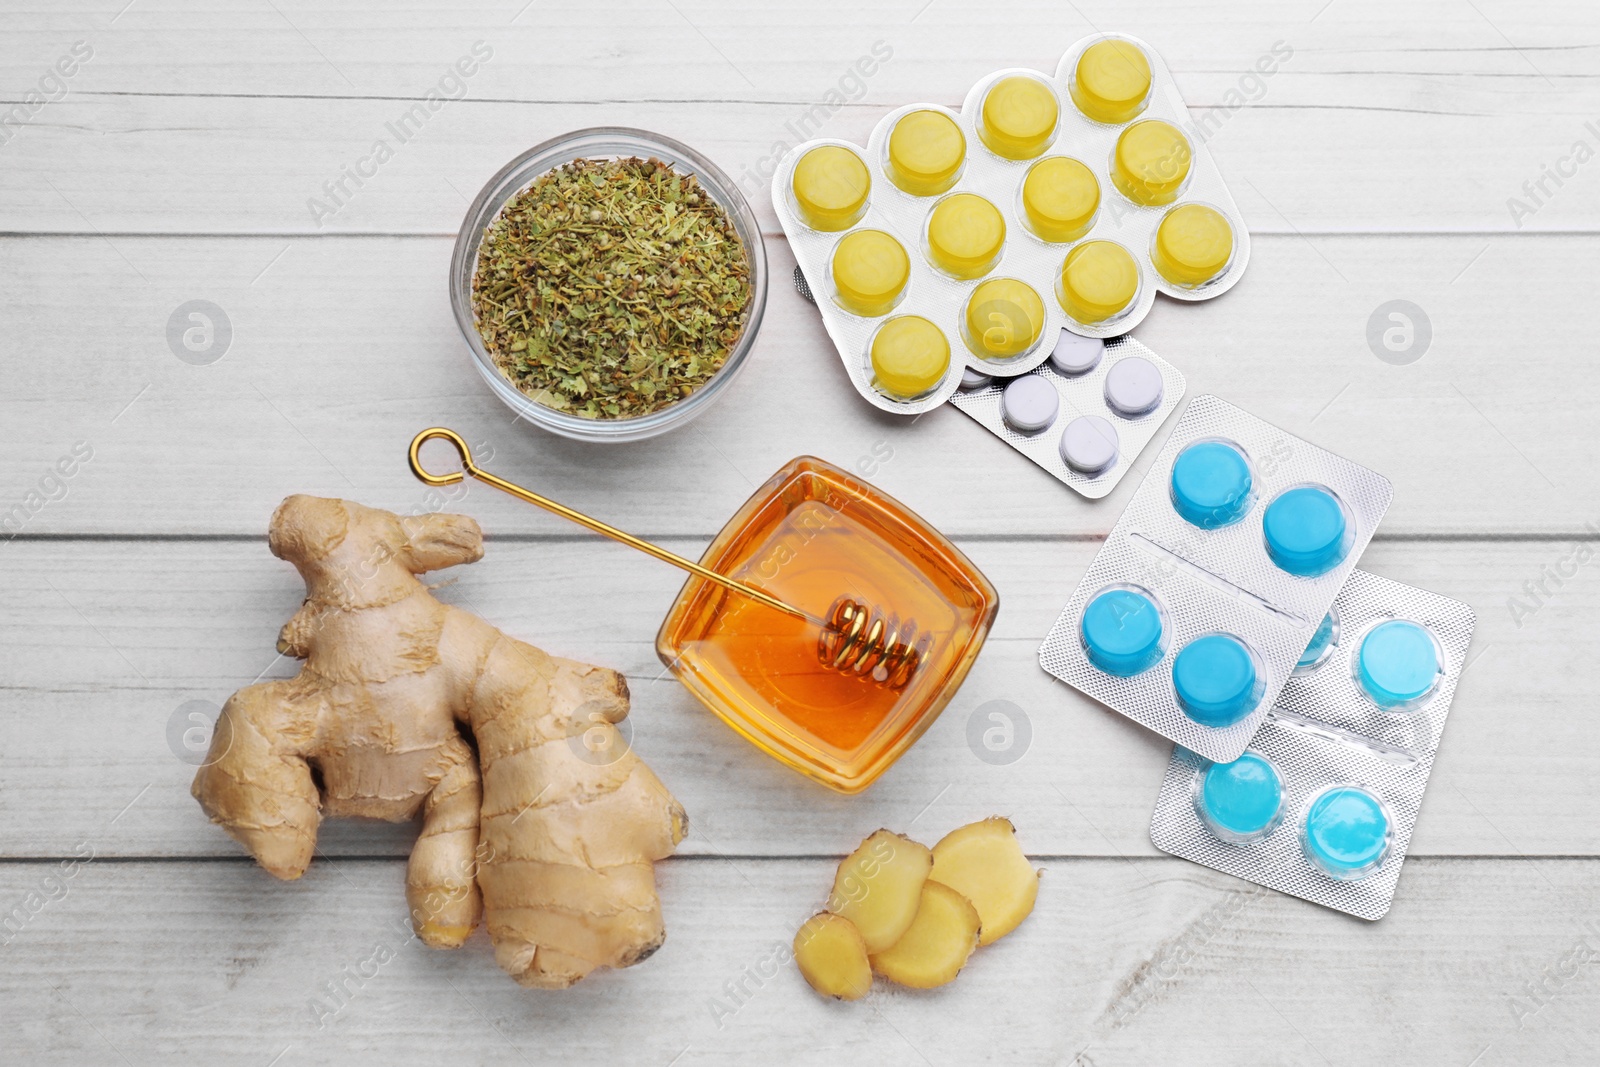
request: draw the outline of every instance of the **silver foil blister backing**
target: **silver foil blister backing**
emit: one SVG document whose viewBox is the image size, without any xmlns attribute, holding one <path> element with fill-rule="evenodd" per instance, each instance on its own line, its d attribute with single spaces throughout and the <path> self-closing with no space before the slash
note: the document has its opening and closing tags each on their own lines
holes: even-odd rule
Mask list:
<svg viewBox="0 0 1600 1067">
<path fill-rule="evenodd" d="M 1335 605 L 1342 618 L 1375 622 L 1393 617 L 1427 625 L 1444 652 L 1444 676 L 1428 701 L 1410 712 L 1381 711 L 1353 681 L 1351 661 L 1360 635 L 1354 630 L 1342 635 L 1334 654 L 1313 673 L 1291 680 L 1247 750 L 1271 760 L 1283 779 L 1286 796 L 1283 821 L 1265 838 L 1245 844 L 1228 844 L 1214 835 L 1199 816 L 1194 798 L 1199 774 L 1213 762 L 1176 745 L 1155 805 L 1150 831 L 1152 843 L 1162 851 L 1293 896 L 1368 920 L 1379 919 L 1389 910 L 1476 621 L 1472 608 L 1454 600 L 1357 570 L 1352 573 Z M 1333 879 L 1306 859 L 1301 838 L 1304 812 L 1311 799 L 1327 787 L 1361 785 L 1379 796 L 1393 819 L 1391 845 L 1381 865 L 1366 877 L 1352 881 Z"/>
<path fill-rule="evenodd" d="M 1192 400 L 1039 650 L 1040 665 L 1050 674 L 1152 730 L 1214 761 L 1237 759 L 1266 716 L 1387 509 L 1393 489 L 1384 477 L 1277 427 L 1209 394 Z M 1174 658 L 1190 638 L 1214 631 L 1229 632 L 1247 642 L 1257 656 L 1264 690 L 1254 710 L 1229 727 L 1209 727 L 1192 720 L 1179 706 L 1171 675 Z M 1298 577 L 1277 567 L 1267 554 L 1261 520 L 1267 505 L 1282 491 L 1307 483 L 1330 487 L 1346 505 L 1353 538 L 1339 565 L 1316 577 Z M 1088 658 L 1078 630 L 1084 608 L 1104 587 L 1124 583 L 1144 587 L 1165 608 L 1170 626 L 1164 658 L 1140 674 L 1125 678 L 1102 672 Z M 1186 446 L 1206 439 L 1224 439 L 1238 446 L 1252 460 L 1255 500 L 1247 514 L 1227 527 L 1208 531 L 1189 524 L 1174 510 L 1168 490 L 1174 460 Z"/>
<path fill-rule="evenodd" d="M 1062 402 L 1054 424 L 1034 434 L 1020 433 L 1006 424 L 1001 411 L 1001 392 L 1011 379 L 999 379 L 979 389 L 957 392 L 949 402 L 1060 481 L 1087 498 L 1097 499 L 1112 492 L 1181 401 L 1187 385 L 1181 372 L 1131 336 L 1106 340 L 1103 358 L 1090 372 L 1072 376 L 1061 374 L 1047 361 L 1031 372 L 1052 383 Z M 1145 358 L 1160 370 L 1163 384 L 1163 397 L 1155 409 L 1137 418 L 1126 418 L 1110 407 L 1105 400 L 1105 378 L 1120 359 L 1131 357 Z M 1075 417 L 1100 416 L 1112 425 L 1118 436 L 1118 456 L 1111 466 L 1099 474 L 1087 475 L 1067 465 L 1060 455 L 1059 443 L 1063 430 Z"/>
<path fill-rule="evenodd" d="M 1142 40 L 1123 34 L 1094 34 L 1071 45 L 1052 76 L 1018 67 L 997 71 L 981 79 L 969 90 L 960 111 L 929 103 L 910 104 L 893 110 L 877 124 L 864 147 L 840 139 L 818 138 L 791 148 L 780 160 L 772 180 L 773 206 L 853 386 L 874 406 L 897 414 L 920 414 L 953 397 L 965 366 L 1002 378 L 1028 372 L 1044 361 L 1061 329 L 1089 337 L 1114 337 L 1132 330 L 1147 314 L 1158 291 L 1184 303 L 1214 298 L 1238 283 L 1250 256 L 1250 239 L 1247 227 L 1161 56 Z M 959 192 L 977 193 L 999 208 L 1007 230 L 1001 260 L 980 278 L 956 281 L 932 267 L 923 252 L 925 222 L 936 201 Z M 1047 242 L 1030 232 L 1020 208 L 1020 188 L 1030 166 L 1049 156 L 1070 156 L 1088 165 L 1101 185 L 1101 208 L 1092 229 L 1075 242 Z M 1190 176 L 1174 202 L 1156 207 L 1135 204 L 1116 189 L 1109 176 L 1110 160 L 1121 130 L 1143 119 L 1162 119 L 1184 132 L 1192 151 Z M 1142 275 L 1138 295 L 1128 310 L 1105 323 L 1082 324 L 1067 316 L 1055 294 L 1055 282 L 1067 252 L 1078 243 L 1099 239 L 1115 241 L 1131 251 Z M 871 318 L 857 315 L 837 304 L 829 266 L 835 245 L 847 234 L 864 229 L 880 229 L 894 236 L 908 252 L 911 273 L 904 297 L 889 313 Z M 1057 96 L 1060 120 L 1054 141 L 1036 158 L 1019 161 L 1002 158 L 985 147 L 975 128 L 986 91 L 998 80 L 1012 74 L 1032 75 L 1049 83 Z M 959 125 L 968 145 L 965 168 L 954 187 L 933 196 L 915 196 L 896 187 L 885 171 L 889 135 L 900 117 L 920 109 L 945 113 Z M 1141 48 L 1150 62 L 1152 85 L 1146 110 L 1124 124 L 1100 124 L 1080 113 L 1068 90 L 1082 50 L 1108 36 L 1129 41 Z M 981 282 L 1002 277 L 1024 280 L 1041 296 L 1046 316 L 1037 346 L 1015 357 L 992 361 L 975 355 L 962 340 L 961 323 L 968 296 Z M 793 200 L 792 179 L 795 165 L 806 152 L 821 145 L 839 145 L 860 155 L 872 180 L 866 215 L 846 230 L 831 232 L 812 229 L 800 218 Z M 1169 284 L 1150 264 L 1150 250 L 1156 228 L 1167 211 L 1184 203 L 1203 203 L 1223 213 L 1233 231 L 1233 254 L 1226 269 L 1210 282 L 1191 288 Z M 875 332 L 889 317 L 918 314 L 939 326 L 951 344 L 951 366 L 937 387 L 921 397 L 902 401 L 875 388 L 868 347 Z"/>
</svg>

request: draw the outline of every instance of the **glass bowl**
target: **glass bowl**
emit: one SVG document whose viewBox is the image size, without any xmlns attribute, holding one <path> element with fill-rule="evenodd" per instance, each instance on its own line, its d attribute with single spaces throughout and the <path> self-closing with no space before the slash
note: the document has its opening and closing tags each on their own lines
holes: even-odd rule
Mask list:
<svg viewBox="0 0 1600 1067">
<path fill-rule="evenodd" d="M 450 268 L 450 297 L 455 318 L 472 353 L 475 366 L 498 398 L 530 423 L 564 437 L 583 441 L 624 442 L 656 436 L 693 420 L 724 393 L 748 359 L 763 317 L 768 290 L 767 263 L 762 236 L 752 209 L 727 175 L 707 159 L 676 140 L 642 130 L 620 127 L 595 127 L 567 133 L 531 148 L 507 164 L 484 187 L 469 208 L 454 247 Z M 485 229 L 507 202 L 545 172 L 580 158 L 623 158 L 633 156 L 660 159 L 681 173 L 693 174 L 705 191 L 727 212 L 750 262 L 750 299 L 744 328 L 721 368 L 699 390 L 661 410 L 635 418 L 599 420 L 568 414 L 538 403 L 518 390 L 496 366 L 477 329 L 471 298 L 471 285 Z"/>
<path fill-rule="evenodd" d="M 959 549 L 909 508 L 849 473 L 815 457 L 800 456 L 779 469 L 732 517 L 698 561 L 713 571 L 741 579 L 814 616 L 801 621 L 691 575 L 656 635 L 658 657 L 703 705 L 764 753 L 833 790 L 852 795 L 863 791 L 928 730 L 958 690 L 978 656 L 999 610 L 996 588 Z M 920 666 L 898 688 L 820 664 L 817 620 L 828 618 L 844 594 L 925 649 Z"/>
</svg>

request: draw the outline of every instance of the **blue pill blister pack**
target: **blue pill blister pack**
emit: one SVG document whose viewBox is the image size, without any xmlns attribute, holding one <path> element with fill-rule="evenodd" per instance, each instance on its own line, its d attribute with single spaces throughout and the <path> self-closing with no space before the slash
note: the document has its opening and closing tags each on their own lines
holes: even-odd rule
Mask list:
<svg viewBox="0 0 1600 1067">
<path fill-rule="evenodd" d="M 1448 598 L 1357 570 L 1353 571 L 1247 750 L 1236 761 L 1213 761 L 1181 746 L 1175 747 L 1151 820 L 1151 841 L 1165 852 L 1370 921 L 1381 918 L 1389 909 L 1476 622 L 1471 607 Z"/>
<path fill-rule="evenodd" d="M 1239 758 L 1296 669 L 1387 508 L 1393 491 L 1387 479 L 1207 394 L 1193 399 L 1039 650 L 1045 671 L 1207 759 L 1226 762 Z"/>
</svg>

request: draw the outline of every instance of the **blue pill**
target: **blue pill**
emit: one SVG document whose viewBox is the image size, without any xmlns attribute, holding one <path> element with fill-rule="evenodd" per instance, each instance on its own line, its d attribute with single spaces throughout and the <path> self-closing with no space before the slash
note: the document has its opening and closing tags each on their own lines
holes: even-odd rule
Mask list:
<svg viewBox="0 0 1600 1067">
<path fill-rule="evenodd" d="M 1199 814 L 1216 836 L 1232 843 L 1244 843 L 1262 838 L 1277 826 L 1283 806 L 1284 790 L 1282 780 L 1275 767 L 1266 759 L 1253 753 L 1247 753 L 1231 763 L 1213 764 L 1204 772 L 1197 797 Z"/>
<path fill-rule="evenodd" d="M 1348 526 L 1343 506 L 1332 492 L 1320 486 L 1300 486 L 1288 490 L 1276 497 L 1266 509 L 1262 520 L 1268 554 L 1277 566 L 1291 574 L 1308 577 L 1322 574 L 1337 566 L 1349 551 Z"/>
<path fill-rule="evenodd" d="M 1362 689 L 1382 708 L 1400 708 L 1419 700 L 1433 690 L 1441 672 L 1438 648 L 1429 631 L 1418 623 L 1404 620 L 1390 620 L 1380 624 L 1367 633 L 1362 641 L 1357 658 L 1357 677 Z"/>
<path fill-rule="evenodd" d="M 1081 622 L 1081 635 L 1089 660 L 1102 671 L 1121 677 L 1130 677 L 1148 669 L 1161 659 L 1164 653 L 1164 626 L 1160 610 L 1150 597 L 1134 589 L 1112 588 L 1098 594 L 1085 609 Z"/>
<path fill-rule="evenodd" d="M 1326 790 L 1313 801 L 1306 814 L 1303 843 L 1308 860 L 1335 879 L 1356 879 L 1364 876 L 1380 866 L 1390 847 L 1391 838 L 1389 817 L 1381 801 L 1367 790 L 1352 786 L 1338 786 Z"/>
<path fill-rule="evenodd" d="M 1199 441 L 1184 448 L 1174 462 L 1170 482 L 1170 498 L 1177 513 L 1193 525 L 1206 529 L 1220 528 L 1237 521 L 1248 511 L 1253 501 L 1251 468 L 1244 454 L 1232 444 L 1221 441 Z"/>
<path fill-rule="evenodd" d="M 1226 727 L 1242 719 L 1257 706 L 1263 691 L 1252 652 L 1240 639 L 1228 634 L 1216 633 L 1202 636 L 1192 641 L 1179 652 L 1173 665 L 1172 676 L 1179 704 L 1187 715 L 1196 722 L 1209 727 Z"/>
<path fill-rule="evenodd" d="M 1338 619 L 1335 610 L 1330 610 L 1318 627 L 1306 649 L 1301 655 L 1295 667 L 1295 674 L 1308 673 L 1323 662 L 1337 635 Z"/>
</svg>

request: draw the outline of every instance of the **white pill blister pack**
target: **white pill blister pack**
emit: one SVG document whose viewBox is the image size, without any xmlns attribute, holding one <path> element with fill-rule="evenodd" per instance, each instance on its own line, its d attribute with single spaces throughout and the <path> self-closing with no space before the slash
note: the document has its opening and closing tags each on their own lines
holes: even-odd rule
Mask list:
<svg viewBox="0 0 1600 1067">
<path fill-rule="evenodd" d="M 1054 78 L 1025 68 L 996 71 L 972 86 L 959 112 L 931 103 L 896 108 L 877 125 L 864 148 L 835 138 L 808 141 L 784 154 L 773 177 L 773 206 L 853 385 L 873 405 L 889 412 L 919 415 L 954 396 L 966 368 L 999 378 L 1024 374 L 1045 362 L 1062 332 L 1099 339 L 1124 335 L 1146 316 L 1158 291 L 1183 302 L 1210 299 L 1236 284 L 1249 258 L 1249 232 L 1162 59 L 1142 41 L 1124 35 L 1098 35 L 1078 41 L 1064 54 Z"/>
<path fill-rule="evenodd" d="M 1247 750 L 1236 760 L 1216 763 L 1180 746 L 1175 747 L 1151 820 L 1151 841 L 1163 851 L 1288 894 L 1371 921 L 1382 917 L 1390 906 L 1460 675 L 1464 668 L 1476 619 L 1471 607 L 1448 598 L 1357 570 L 1352 572 L 1329 614 Z"/>
<path fill-rule="evenodd" d="M 1094 500 L 1112 491 L 1181 400 L 1187 384 L 1181 372 L 1131 336 L 1111 339 L 1087 338 L 1063 331 L 1046 362 L 1027 374 L 1008 379 L 994 379 L 968 369 L 962 387 L 949 402 L 1078 493 Z"/>
<path fill-rule="evenodd" d="M 1192 400 L 1038 652 L 1042 669 L 1124 715 L 1210 760 L 1227 763 L 1242 754 L 1294 671 L 1389 505 L 1393 487 L 1383 477 L 1208 394 Z"/>
</svg>

